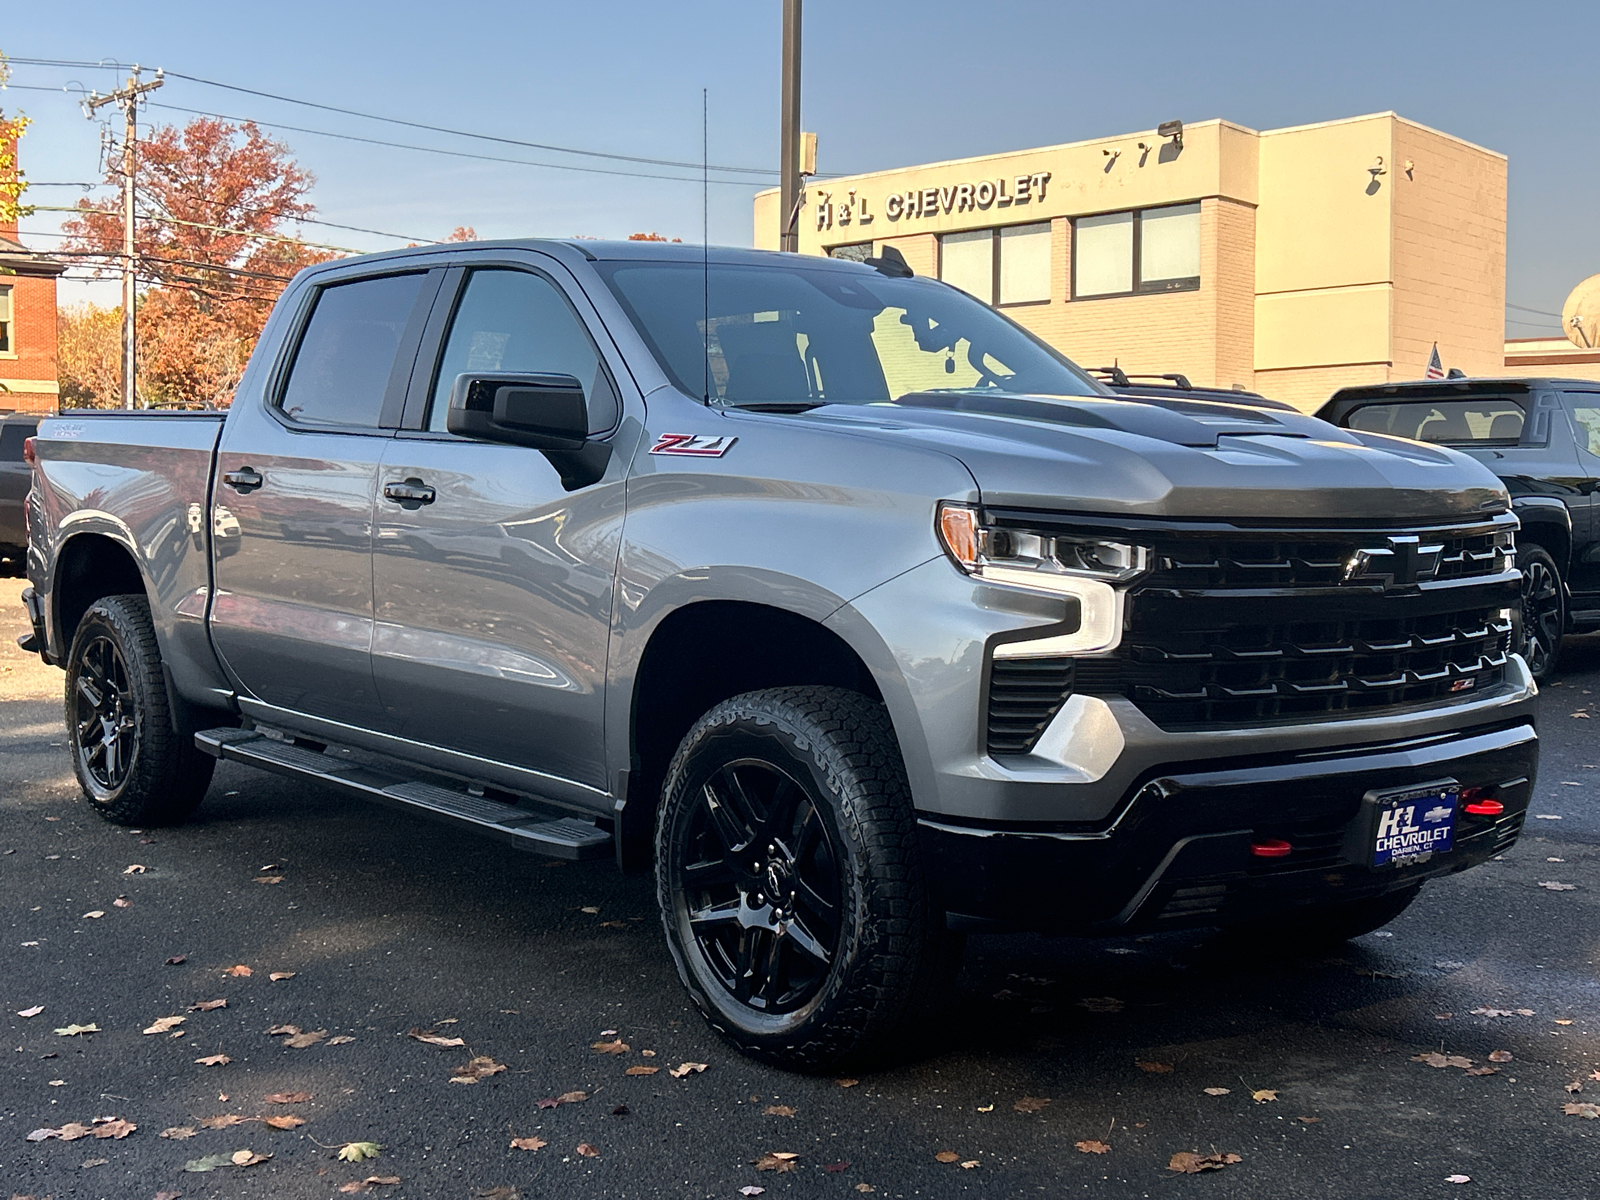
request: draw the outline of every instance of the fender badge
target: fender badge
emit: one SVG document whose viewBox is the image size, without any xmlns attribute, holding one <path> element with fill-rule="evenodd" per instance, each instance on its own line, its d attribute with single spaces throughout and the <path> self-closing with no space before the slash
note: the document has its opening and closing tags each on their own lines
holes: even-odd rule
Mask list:
<svg viewBox="0 0 1600 1200">
<path fill-rule="evenodd" d="M 737 436 L 716 436 L 670 433 L 663 433 L 650 449 L 649 454 L 718 457 L 724 456 L 737 440 Z"/>
</svg>

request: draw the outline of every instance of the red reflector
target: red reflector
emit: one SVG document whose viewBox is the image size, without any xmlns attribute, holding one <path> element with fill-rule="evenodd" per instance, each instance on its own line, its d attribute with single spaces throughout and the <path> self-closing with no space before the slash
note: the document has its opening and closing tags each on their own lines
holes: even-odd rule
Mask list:
<svg viewBox="0 0 1600 1200">
<path fill-rule="evenodd" d="M 1481 799 L 1466 803 L 1463 807 L 1465 812 L 1476 815 L 1501 815 L 1504 811 L 1504 806 L 1500 801 L 1492 799 Z"/>
<path fill-rule="evenodd" d="M 1265 858 L 1278 858 L 1285 857 L 1291 854 L 1293 848 L 1289 842 L 1279 839 L 1269 839 L 1252 843 L 1250 848 L 1252 855 Z"/>
<path fill-rule="evenodd" d="M 23 446 L 23 460 L 31 467 L 36 465 L 36 460 L 35 437 L 30 436 L 24 439 Z"/>
</svg>

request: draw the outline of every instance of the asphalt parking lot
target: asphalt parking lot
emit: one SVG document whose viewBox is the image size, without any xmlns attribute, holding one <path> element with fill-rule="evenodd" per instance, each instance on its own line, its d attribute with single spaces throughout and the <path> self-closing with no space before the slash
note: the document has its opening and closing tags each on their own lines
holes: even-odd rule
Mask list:
<svg viewBox="0 0 1600 1200">
<path fill-rule="evenodd" d="M 63 748 L 58 673 L 15 651 L 17 580 L 0 593 L 0 892 L 0 1195 L 148 1200 L 154 1197 L 334 1197 L 359 1190 L 382 1198 L 559 1197 L 917 1196 L 1590 1197 L 1600 1193 L 1600 1124 L 1580 1107 L 1600 1098 L 1600 989 L 1596 978 L 1600 760 L 1600 702 L 1600 639 L 1575 643 L 1559 682 L 1541 697 L 1544 755 L 1532 818 L 1520 844 L 1484 868 L 1432 884 L 1401 920 L 1331 956 L 1299 957 L 1289 944 L 1227 949 L 1202 933 L 1100 942 L 1024 937 L 973 938 L 950 1018 L 916 1062 L 849 1082 L 782 1074 L 734 1055 L 702 1023 L 680 990 L 657 926 L 650 883 L 602 865 L 562 865 L 281 778 L 223 765 L 197 818 L 181 827 L 140 832 L 103 824 L 80 801 Z M 1216 1170 L 1180 1176 L 1168 1164 L 1179 1151 L 1240 1157 Z M 375 1159 L 343 1161 L 341 1147 L 377 1145 Z"/>
</svg>

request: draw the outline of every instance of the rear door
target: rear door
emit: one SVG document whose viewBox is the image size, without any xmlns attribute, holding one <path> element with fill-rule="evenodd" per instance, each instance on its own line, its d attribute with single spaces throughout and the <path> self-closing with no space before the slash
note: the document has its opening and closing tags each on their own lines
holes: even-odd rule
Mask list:
<svg viewBox="0 0 1600 1200">
<path fill-rule="evenodd" d="M 218 456 L 212 520 L 215 567 L 211 630 L 217 651 L 249 710 L 251 700 L 288 714 L 304 714 L 363 728 L 382 728 L 383 716 L 371 673 L 372 607 L 372 526 L 379 462 L 403 410 L 404 392 L 423 325 L 444 272 L 391 270 L 367 277 L 337 276 L 305 296 L 293 349 L 260 396 L 241 398 L 226 424 Z"/>
<path fill-rule="evenodd" d="M 1578 467 L 1577 488 L 1582 495 L 1571 504 L 1574 520 L 1572 561 L 1570 585 L 1575 594 L 1574 610 L 1594 610 L 1600 604 L 1600 530 L 1600 390 L 1578 390 L 1568 388 L 1563 395 L 1571 425 Z"/>
<path fill-rule="evenodd" d="M 604 790 L 604 685 L 615 566 L 622 527 L 628 448 L 614 433 L 622 414 L 617 380 L 631 384 L 618 361 L 609 365 L 601 349 L 599 322 L 581 292 L 558 265 L 530 254 L 525 261 L 467 256 L 441 295 L 416 368 L 403 431 L 386 448 L 381 470 L 374 555 L 375 618 L 374 669 L 388 720 L 408 739 L 544 775 L 567 797 L 583 800 L 585 791 L 563 791 L 558 780 Z M 527 372 L 571 375 L 583 383 L 593 431 L 613 446 L 602 477 L 591 482 L 564 481 L 559 463 L 539 450 L 454 436 L 445 429 L 448 400 L 457 376 L 471 372 Z"/>
</svg>

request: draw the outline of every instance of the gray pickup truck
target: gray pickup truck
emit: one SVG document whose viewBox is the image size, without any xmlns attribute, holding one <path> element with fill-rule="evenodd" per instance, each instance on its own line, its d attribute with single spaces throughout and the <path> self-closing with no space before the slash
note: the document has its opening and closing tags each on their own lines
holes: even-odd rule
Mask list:
<svg viewBox="0 0 1600 1200">
<path fill-rule="evenodd" d="M 44 421 L 31 445 L 29 643 L 65 670 L 69 751 L 88 803 L 112 822 L 180 821 L 202 800 L 217 758 L 258 766 L 475 828 L 537 852 L 654 870 L 665 935 L 686 987 L 711 1022 L 746 1053 L 813 1070 L 879 1051 L 925 1015 L 969 931 L 1025 929 L 1103 935 L 1205 924 L 1270 932 L 1272 948 L 1356 935 L 1393 919 L 1429 879 L 1484 862 L 1518 837 L 1535 774 L 1534 684 L 1510 641 L 1519 585 L 1507 492 L 1486 468 L 1454 450 L 1333 427 L 1295 413 L 1200 401 L 1120 399 L 1001 314 L 885 255 L 865 263 L 666 245 L 528 241 L 408 250 L 308 268 L 280 299 L 227 414 L 69 413 Z"/>
</svg>

